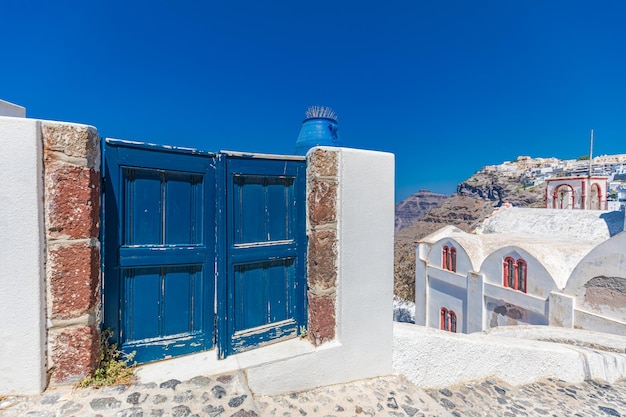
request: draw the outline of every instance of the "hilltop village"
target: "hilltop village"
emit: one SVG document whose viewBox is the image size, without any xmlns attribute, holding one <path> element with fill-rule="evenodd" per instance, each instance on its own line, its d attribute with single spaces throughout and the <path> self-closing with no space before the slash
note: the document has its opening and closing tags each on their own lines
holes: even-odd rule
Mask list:
<svg viewBox="0 0 626 417">
<path fill-rule="evenodd" d="M 547 181 L 564 177 L 580 177 L 589 175 L 590 165 L 592 170 L 591 176 L 607 177 L 608 182 L 607 199 L 607 204 L 605 208 L 609 211 L 624 209 L 626 202 L 626 153 L 616 155 L 605 155 L 594 157 L 590 164 L 588 157 L 581 157 L 577 159 L 561 160 L 557 158 L 532 158 L 528 156 L 520 156 L 514 161 L 508 161 L 498 165 L 485 166 L 478 172 L 485 174 L 490 173 L 505 177 L 518 177 L 523 187 L 535 187 L 543 184 Z"/>
</svg>

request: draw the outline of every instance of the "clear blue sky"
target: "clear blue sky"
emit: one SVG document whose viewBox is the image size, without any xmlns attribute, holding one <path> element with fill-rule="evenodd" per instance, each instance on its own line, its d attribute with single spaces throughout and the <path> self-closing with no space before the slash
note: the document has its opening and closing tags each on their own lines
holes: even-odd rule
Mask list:
<svg viewBox="0 0 626 417">
<path fill-rule="evenodd" d="M 96 126 L 102 136 L 195 147 L 207 150 L 233 150 L 291 154 L 308 105 L 330 105 L 339 116 L 339 133 L 346 146 L 392 152 L 396 155 L 396 201 L 424 188 L 443 193 L 454 193 L 456 184 L 483 166 L 514 159 L 518 155 L 571 158 L 589 153 L 589 129 L 595 128 L 594 154 L 626 153 L 626 2 L 521 0 L 473 1 L 265 1 L 24 1 L 4 1 L 0 9 L 0 98 L 27 107 L 27 117 L 79 122 Z"/>
</svg>

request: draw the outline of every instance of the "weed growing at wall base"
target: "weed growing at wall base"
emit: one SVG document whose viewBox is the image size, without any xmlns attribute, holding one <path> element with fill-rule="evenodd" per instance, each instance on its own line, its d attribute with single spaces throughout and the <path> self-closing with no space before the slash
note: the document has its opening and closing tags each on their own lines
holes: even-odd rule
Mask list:
<svg viewBox="0 0 626 417">
<path fill-rule="evenodd" d="M 299 329 L 298 334 L 301 339 L 303 339 L 307 337 L 308 335 L 308 328 L 307 330 L 306 326 L 300 326 Z"/>
<path fill-rule="evenodd" d="M 133 362 L 134 352 L 130 354 L 126 355 L 119 351 L 116 344 L 108 343 L 113 334 L 109 328 L 102 331 L 100 342 L 100 352 L 99 365 L 91 376 L 86 378 L 77 385 L 78 388 L 91 387 L 100 388 L 98 387 L 122 384 L 131 384 L 135 376 L 133 372 L 136 362 Z"/>
</svg>

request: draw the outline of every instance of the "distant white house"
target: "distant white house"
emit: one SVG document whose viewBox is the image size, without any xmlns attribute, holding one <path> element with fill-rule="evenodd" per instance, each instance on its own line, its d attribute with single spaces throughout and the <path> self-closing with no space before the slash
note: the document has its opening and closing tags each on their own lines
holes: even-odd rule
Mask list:
<svg viewBox="0 0 626 417">
<path fill-rule="evenodd" d="M 624 213 L 583 210 L 504 208 L 493 214 L 475 234 L 467 233 L 449 225 L 423 239 L 417 246 L 415 323 L 454 332 L 471 333 L 495 327 L 520 324 L 549 325 L 588 329 L 626 335 L 626 235 L 624 231 Z"/>
</svg>

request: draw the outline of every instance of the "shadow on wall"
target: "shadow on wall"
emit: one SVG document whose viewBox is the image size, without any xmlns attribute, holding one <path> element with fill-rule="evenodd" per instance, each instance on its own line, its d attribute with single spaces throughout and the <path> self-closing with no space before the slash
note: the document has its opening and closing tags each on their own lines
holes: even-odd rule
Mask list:
<svg viewBox="0 0 626 417">
<path fill-rule="evenodd" d="M 612 211 L 610 212 L 604 213 L 600 215 L 600 218 L 605 221 L 606 224 L 611 237 L 623 231 L 624 231 L 624 211 Z"/>
</svg>

